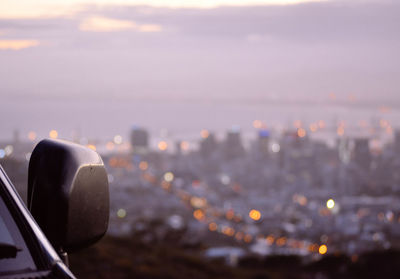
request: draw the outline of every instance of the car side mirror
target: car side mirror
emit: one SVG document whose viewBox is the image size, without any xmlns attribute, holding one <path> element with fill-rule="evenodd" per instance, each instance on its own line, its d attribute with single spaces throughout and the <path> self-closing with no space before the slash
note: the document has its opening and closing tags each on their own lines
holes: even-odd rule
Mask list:
<svg viewBox="0 0 400 279">
<path fill-rule="evenodd" d="M 31 155 L 28 174 L 28 207 L 31 213 L 57 252 L 62 253 L 75 251 L 93 244 L 103 236 L 107 230 L 109 217 L 109 188 L 107 174 L 102 159 L 95 151 L 80 145 L 60 140 L 45 139 L 38 143 Z"/>
</svg>

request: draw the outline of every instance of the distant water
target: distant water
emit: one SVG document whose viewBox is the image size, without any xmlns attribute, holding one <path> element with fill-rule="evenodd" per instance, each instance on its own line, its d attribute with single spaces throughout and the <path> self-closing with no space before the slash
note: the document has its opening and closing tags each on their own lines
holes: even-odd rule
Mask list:
<svg viewBox="0 0 400 279">
<path fill-rule="evenodd" d="M 254 103 L 226 103 L 174 101 L 170 102 L 154 101 L 101 101 L 39 100 L 20 100 L 0 102 L 0 140 L 7 140 L 13 137 L 14 131 L 18 131 L 21 138 L 26 138 L 29 131 L 35 131 L 39 138 L 47 137 L 48 133 L 51 129 L 57 129 L 61 138 L 70 139 L 74 136 L 82 136 L 91 139 L 108 140 L 118 133 L 127 138 L 132 127 L 136 125 L 147 128 L 154 137 L 161 137 L 165 136 L 171 139 L 191 140 L 198 138 L 201 129 L 208 129 L 217 133 L 217 136 L 222 137 L 226 130 L 233 126 L 239 126 L 245 137 L 255 137 L 255 132 L 252 126 L 253 121 L 258 119 L 266 123 L 269 128 L 280 129 L 290 127 L 295 120 L 302 120 L 306 125 L 319 120 L 324 120 L 328 126 L 333 126 L 337 121 L 344 120 L 351 126 L 356 126 L 359 121 L 376 122 L 383 118 L 391 122 L 394 128 L 399 127 L 398 119 L 400 114 L 397 110 L 386 112 L 371 108 L 288 104 L 282 105 L 252 102 Z"/>
</svg>

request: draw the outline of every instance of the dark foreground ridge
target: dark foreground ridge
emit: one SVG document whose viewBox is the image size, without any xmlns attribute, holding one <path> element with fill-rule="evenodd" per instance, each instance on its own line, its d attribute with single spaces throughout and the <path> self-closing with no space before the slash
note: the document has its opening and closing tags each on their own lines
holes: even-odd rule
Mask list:
<svg viewBox="0 0 400 279">
<path fill-rule="evenodd" d="M 74 273 L 80 278 L 144 278 L 148 279 L 169 278 L 189 278 L 193 279 L 202 278 L 269 278 L 273 279 L 284 278 L 389 278 L 400 278 L 400 251 L 391 250 L 370 252 L 351 258 L 345 255 L 328 255 L 318 261 L 306 264 L 301 257 L 293 255 L 281 256 L 277 255 L 268 257 L 250 256 L 241 259 L 236 267 L 227 266 L 223 260 L 207 260 L 202 255 L 202 251 L 206 248 L 201 245 L 183 246 L 174 241 L 173 237 L 167 241 L 152 243 L 146 243 L 137 236 L 123 238 L 107 237 L 95 246 L 70 257 L 70 265 Z"/>
</svg>

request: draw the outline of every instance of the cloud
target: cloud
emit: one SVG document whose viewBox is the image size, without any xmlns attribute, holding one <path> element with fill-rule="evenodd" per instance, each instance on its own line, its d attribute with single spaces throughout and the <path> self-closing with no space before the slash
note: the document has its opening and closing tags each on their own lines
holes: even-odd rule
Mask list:
<svg viewBox="0 0 400 279">
<path fill-rule="evenodd" d="M 133 21 L 129 20 L 124 20 L 104 17 L 102 16 L 91 16 L 83 20 L 79 26 L 80 31 L 95 32 L 113 32 L 122 31 L 133 30 L 141 32 L 159 32 L 163 29 L 160 25 L 154 24 L 144 24 L 140 25 Z"/>
<path fill-rule="evenodd" d="M 76 14 L 86 5 L 96 5 L 105 7 L 110 6 L 121 6 L 126 7 L 133 6 L 137 7 L 141 6 L 178 9 L 210 9 L 227 6 L 259 6 L 282 5 L 291 5 L 312 2 L 321 2 L 330 0 L 200 0 L 196 1 L 180 0 L 73 0 L 65 1 L 43 0 L 30 1 L 28 0 L 2 0 L 2 9 L 0 9 L 0 18 L 5 19 L 30 19 L 41 18 L 70 17 Z"/>
<path fill-rule="evenodd" d="M 141 32 L 160 32 L 162 29 L 163 28 L 159 25 L 155 24 L 143 24 L 138 26 L 138 30 Z"/>
<path fill-rule="evenodd" d="M 108 32 L 121 31 L 133 29 L 136 29 L 137 27 L 136 23 L 132 21 L 124 20 L 114 19 L 98 16 L 93 16 L 87 18 L 83 20 L 79 26 L 80 31 L 101 32 Z"/>
<path fill-rule="evenodd" d="M 40 44 L 38 40 L 0 40 L 0 50 L 21 50 L 26 48 L 35 47 L 39 45 Z"/>
<path fill-rule="evenodd" d="M 398 41 L 397 33 L 400 26 L 399 3 L 384 1 L 378 2 L 357 0 L 347 1 L 327 1 L 285 6 L 276 5 L 255 7 L 223 7 L 212 9 L 177 9 L 148 7 L 125 6 L 89 7 L 88 11 L 110 18 L 132 20 L 137 23 L 136 31 L 149 29 L 159 32 L 158 28 L 151 28 L 139 27 L 139 24 L 149 23 L 159 25 L 165 33 L 172 33 L 198 40 L 207 40 L 211 39 L 220 40 L 233 39 L 233 40 L 246 38 L 248 42 L 267 43 L 271 40 L 309 44 L 321 43 L 328 44 L 336 43 L 340 44 L 347 43 L 360 43 Z"/>
</svg>

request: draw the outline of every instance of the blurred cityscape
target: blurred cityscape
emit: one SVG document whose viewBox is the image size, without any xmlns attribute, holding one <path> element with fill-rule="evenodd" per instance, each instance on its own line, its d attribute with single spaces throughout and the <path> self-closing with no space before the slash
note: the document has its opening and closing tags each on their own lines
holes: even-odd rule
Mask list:
<svg viewBox="0 0 400 279">
<path fill-rule="evenodd" d="M 109 0 L 37 1 L 0 0 L 0 120 L 0 163 L 26 202 L 29 159 L 34 147 L 43 138 L 68 140 L 95 150 L 101 155 L 107 170 L 110 187 L 110 222 L 107 235 L 93 246 L 68 255 L 71 269 L 78 278 L 213 279 L 265 279 L 300 278 L 309 279 L 400 278 L 400 105 L 399 92 L 400 0 L 145 0 L 113 1 Z"/>
<path fill-rule="evenodd" d="M 342 253 L 354 260 L 364 252 L 400 248 L 400 158 L 400 131 L 394 130 L 388 121 L 381 119 L 374 122 L 360 122 L 355 128 L 342 121 L 331 125 L 322 120 L 307 125 L 298 120 L 279 132 L 257 119 L 253 122 L 254 136 L 248 140 L 243 140 L 239 127 L 230 128 L 221 139 L 213 131 L 202 130 L 197 138 L 190 141 L 173 141 L 166 135 L 151 145 L 152 137 L 144 126 L 132 128 L 129 140 L 116 135 L 108 141 L 100 141 L 77 138 L 72 140 L 96 150 L 101 154 L 108 171 L 111 199 L 110 225 L 108 235 L 114 237 L 123 237 L 135 234 L 140 235 L 144 242 L 151 243 L 166 240 L 171 232 L 180 233 L 179 243 L 189 246 L 201 243 L 205 247 L 201 254 L 206 258 L 222 258 L 228 265 L 235 266 L 240 259 L 249 255 L 298 255 L 310 261 L 320 259 L 323 255 Z M 5 168 L 24 199 L 26 199 L 26 178 L 30 153 L 38 140 L 34 131 L 23 137 L 16 131 L 12 142 L 0 142 L 0 163 Z M 57 138 L 59 133 L 55 129 L 49 132 L 49 138 Z M 350 130 L 356 130 L 356 136 L 351 136 Z"/>
</svg>

